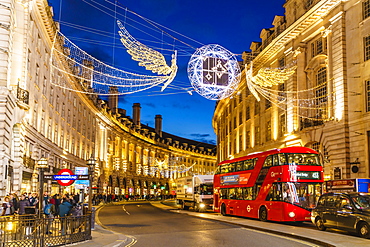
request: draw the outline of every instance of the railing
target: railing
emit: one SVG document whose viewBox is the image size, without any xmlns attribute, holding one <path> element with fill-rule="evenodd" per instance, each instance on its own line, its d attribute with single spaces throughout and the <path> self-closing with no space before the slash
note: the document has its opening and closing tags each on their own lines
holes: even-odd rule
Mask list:
<svg viewBox="0 0 370 247">
<path fill-rule="evenodd" d="M 80 216 L 73 216 L 49 218 L 39 218 L 38 215 L 26 215 L 6 216 L 0 217 L 0 246 L 15 246 L 30 247 L 37 246 L 41 247 L 48 246 L 57 246 L 75 243 L 91 239 L 91 214 Z"/>
<path fill-rule="evenodd" d="M 306 128 L 312 127 L 319 126 L 324 124 L 324 121 L 322 120 L 318 120 L 310 119 L 304 118 L 306 119 L 301 118 L 300 121 L 300 130 L 302 130 Z"/>
</svg>

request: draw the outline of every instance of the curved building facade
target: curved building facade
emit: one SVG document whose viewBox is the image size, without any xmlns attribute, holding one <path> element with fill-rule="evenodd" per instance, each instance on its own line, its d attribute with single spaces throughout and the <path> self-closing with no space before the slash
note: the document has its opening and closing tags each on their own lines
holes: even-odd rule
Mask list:
<svg viewBox="0 0 370 247">
<path fill-rule="evenodd" d="M 77 88 L 79 84 L 74 77 L 51 69 L 50 60 L 52 44 L 59 25 L 52 20 L 52 9 L 46 0 L 3 0 L 0 5 L 0 123 L 1 127 L 0 138 L 0 197 L 12 192 L 36 192 L 40 189 L 38 162 L 42 157 L 47 158 L 49 164 L 44 174 L 49 175 L 57 174 L 62 168 L 74 171 L 76 167 L 86 167 L 88 158 L 93 157 L 96 161 L 92 186 L 96 193 L 108 193 L 138 195 L 161 194 L 170 194 L 174 189 L 173 179 L 190 174 L 208 174 L 214 171 L 216 159 L 216 150 L 214 145 L 192 141 L 163 132 L 161 125 L 161 115 L 156 116 L 156 128 L 140 125 L 140 103 L 133 104 L 133 118 L 126 115 L 126 111 L 118 108 L 118 96 L 111 96 L 106 102 L 93 93 L 89 94 L 81 93 L 77 90 L 67 90 L 66 88 Z M 74 192 L 74 186 L 64 187 L 49 179 L 44 185 L 44 190 L 51 193 Z M 58 87 L 51 83 L 53 80 L 63 81 L 65 88 Z M 62 63 L 67 67 L 69 63 Z"/>
<path fill-rule="evenodd" d="M 263 29 L 260 34 L 261 42 L 251 42 L 250 51 L 243 53 L 243 64 L 242 81 L 236 94 L 232 97 L 218 102 L 213 119 L 213 125 L 218 137 L 218 161 L 238 157 L 254 152 L 290 146 L 305 146 L 320 151 L 326 179 L 370 178 L 370 112 L 370 90 L 370 0 L 355 1 L 349 0 L 285 0 L 285 16 L 275 16 L 271 28 Z M 251 65 L 255 77 L 261 68 L 285 68 L 296 66 L 295 73 L 283 83 L 265 87 L 266 91 L 260 91 L 257 95 L 260 101 L 250 91 L 246 82 L 246 71 L 250 71 Z"/>
</svg>

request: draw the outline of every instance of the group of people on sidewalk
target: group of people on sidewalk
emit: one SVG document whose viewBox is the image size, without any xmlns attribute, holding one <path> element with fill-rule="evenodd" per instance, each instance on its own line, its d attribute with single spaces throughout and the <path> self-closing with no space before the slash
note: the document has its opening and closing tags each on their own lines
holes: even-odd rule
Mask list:
<svg viewBox="0 0 370 247">
<path fill-rule="evenodd" d="M 4 197 L 0 209 L 0 216 L 8 216 L 16 214 L 21 215 L 30 214 L 34 214 L 38 213 L 39 203 L 42 203 L 41 211 L 48 217 L 62 217 L 70 215 L 79 216 L 83 214 L 83 209 L 79 194 L 72 195 L 68 194 L 62 194 L 64 195 L 56 194 L 52 196 L 45 192 L 41 201 L 37 193 L 22 193 L 19 197 L 17 193 L 11 193 Z"/>
</svg>

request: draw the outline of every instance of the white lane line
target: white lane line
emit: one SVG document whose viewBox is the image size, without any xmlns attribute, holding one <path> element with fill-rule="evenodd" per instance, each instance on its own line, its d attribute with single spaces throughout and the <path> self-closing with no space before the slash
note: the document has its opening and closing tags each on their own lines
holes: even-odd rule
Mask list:
<svg viewBox="0 0 370 247">
<path fill-rule="evenodd" d="M 264 232 L 260 230 L 251 229 L 247 228 L 244 228 L 244 230 L 257 232 L 259 233 L 263 233 L 263 234 L 272 236 L 280 238 L 285 239 L 296 242 L 304 244 L 310 246 L 315 247 L 319 247 L 319 245 L 312 243 L 309 242 L 304 240 L 300 240 L 295 238 L 287 237 L 289 236 L 284 236 L 272 233 Z"/>
<path fill-rule="evenodd" d="M 122 206 L 122 207 L 122 208 L 125 213 L 129 215 L 131 214 L 126 210 L 125 205 Z"/>
</svg>

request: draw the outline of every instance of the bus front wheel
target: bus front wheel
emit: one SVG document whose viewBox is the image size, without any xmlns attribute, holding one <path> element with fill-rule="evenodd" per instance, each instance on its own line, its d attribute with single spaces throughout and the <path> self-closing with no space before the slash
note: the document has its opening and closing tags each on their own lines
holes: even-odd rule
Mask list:
<svg viewBox="0 0 370 247">
<path fill-rule="evenodd" d="M 222 204 L 221 207 L 221 214 L 224 216 L 228 215 L 226 213 L 226 208 L 225 204 Z"/>
<path fill-rule="evenodd" d="M 261 207 L 259 211 L 259 220 L 263 221 L 263 222 L 267 221 L 267 211 L 266 207 Z"/>
</svg>

